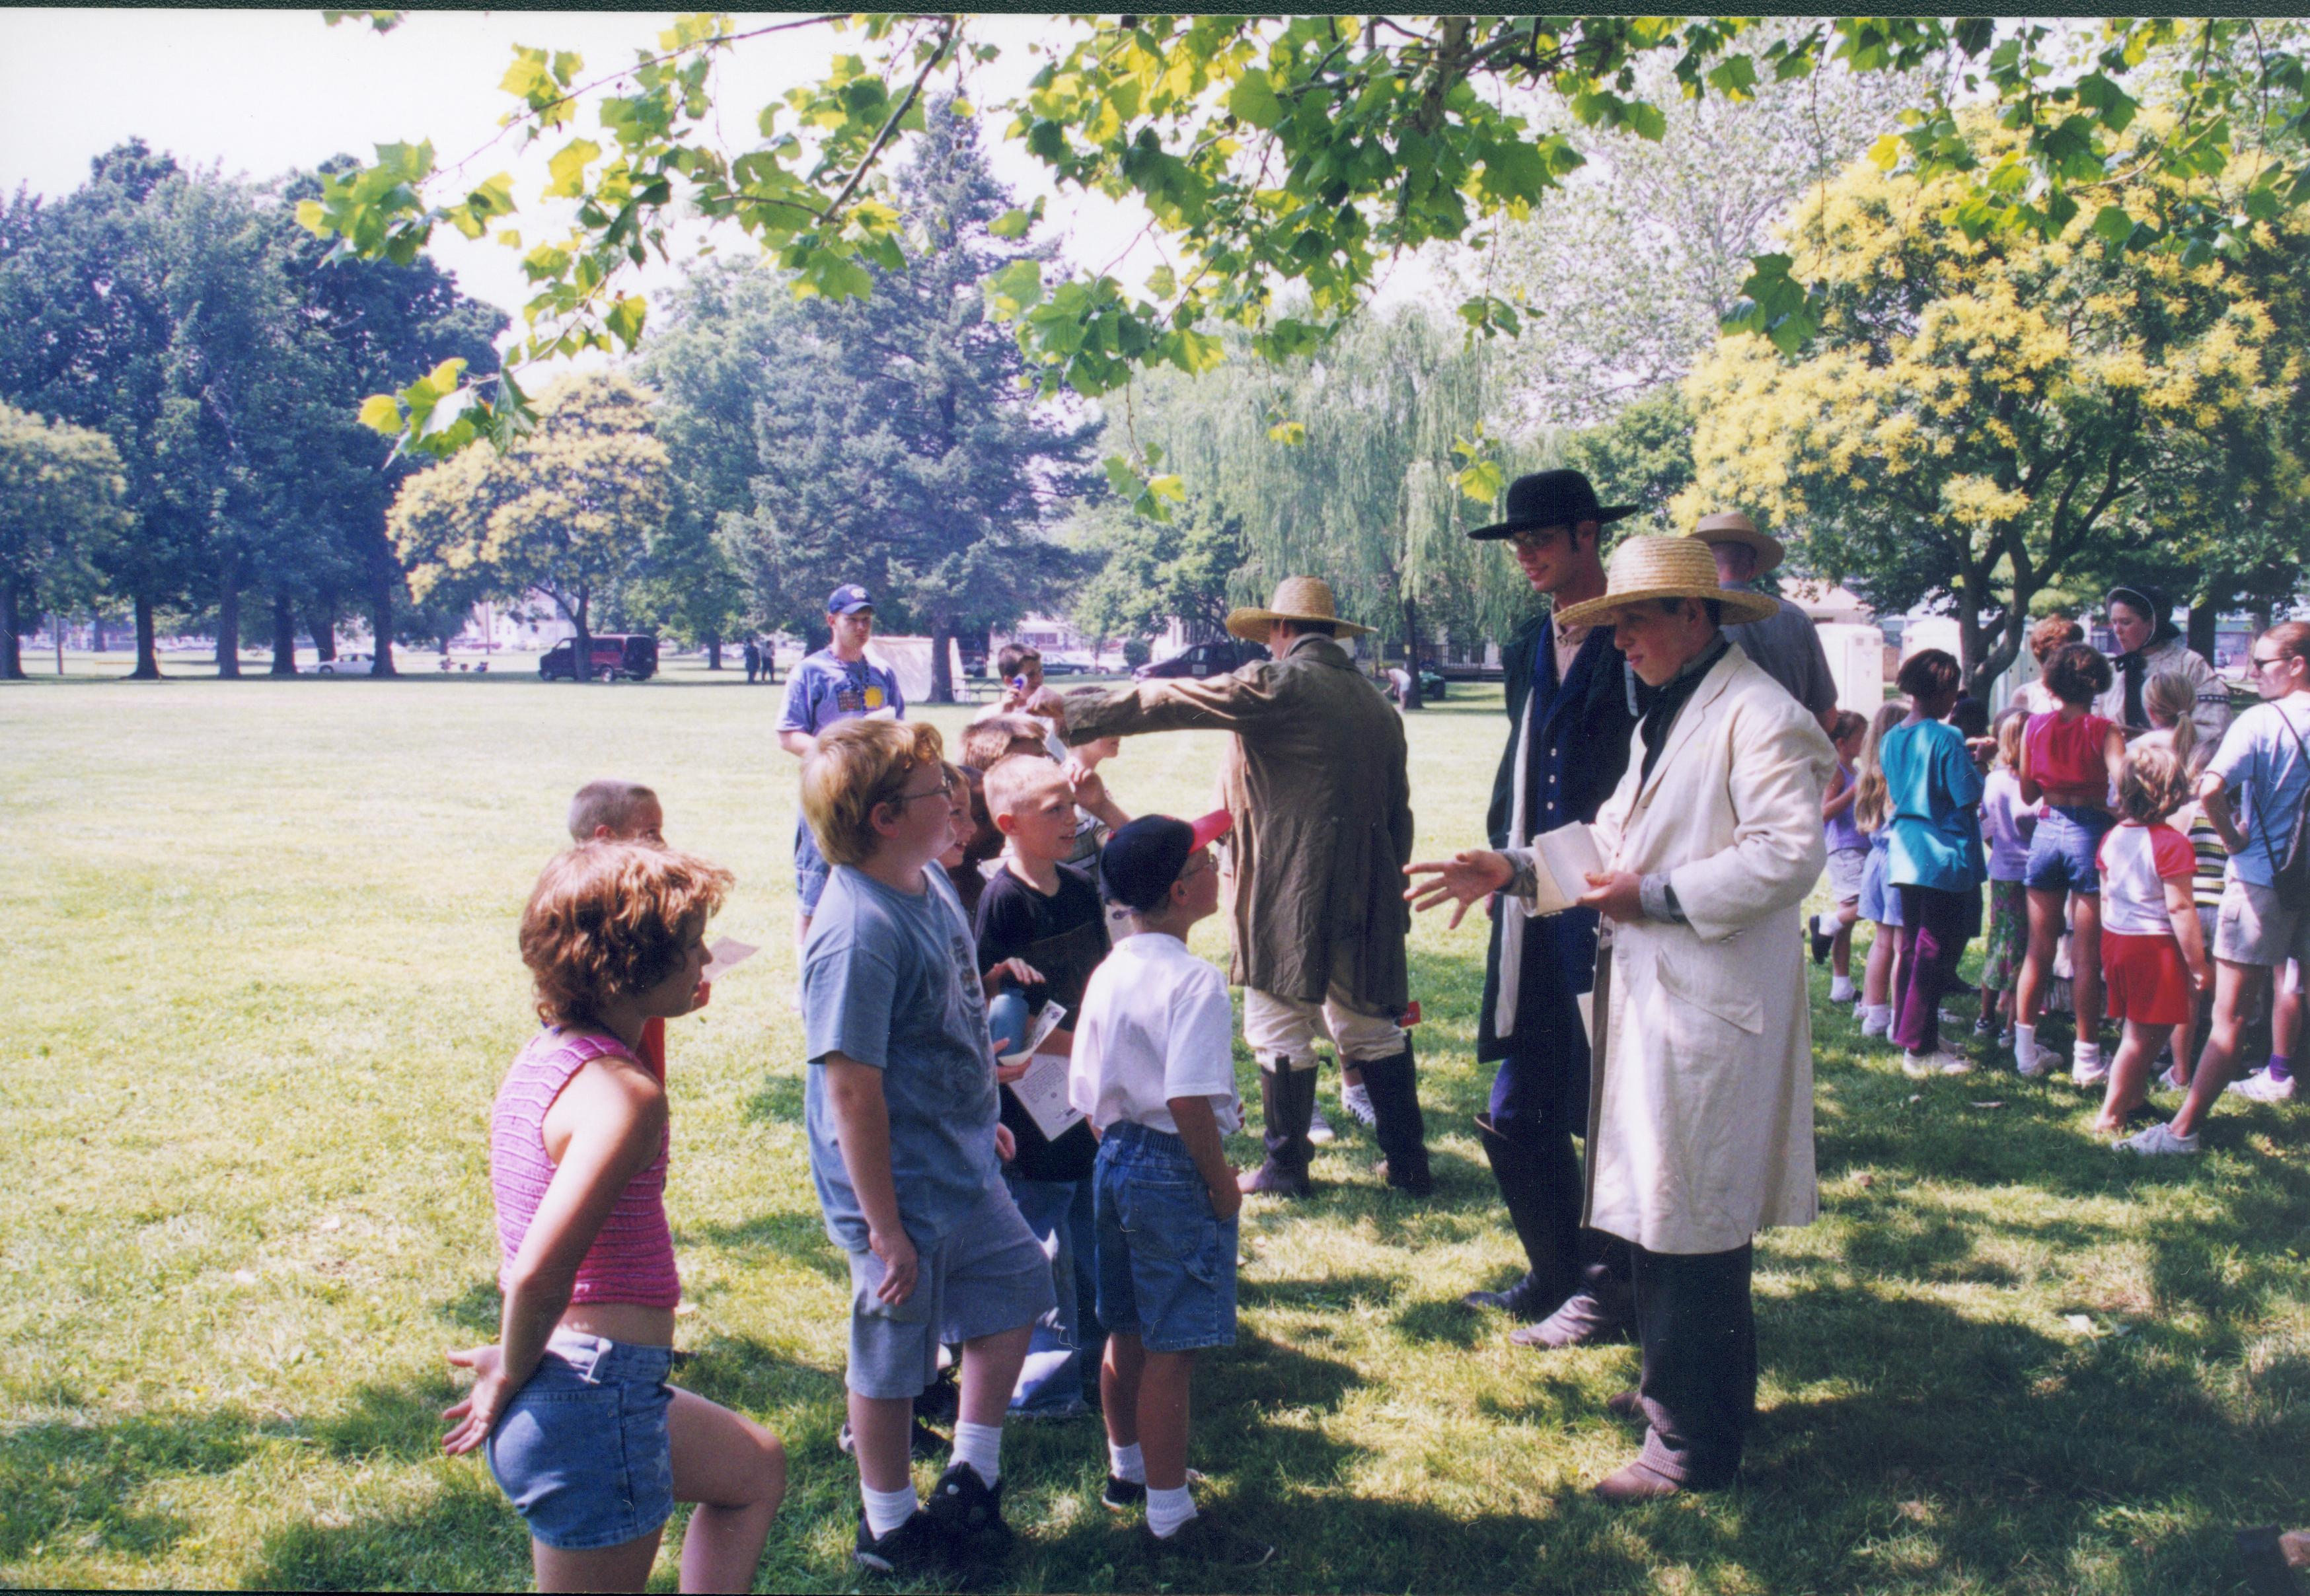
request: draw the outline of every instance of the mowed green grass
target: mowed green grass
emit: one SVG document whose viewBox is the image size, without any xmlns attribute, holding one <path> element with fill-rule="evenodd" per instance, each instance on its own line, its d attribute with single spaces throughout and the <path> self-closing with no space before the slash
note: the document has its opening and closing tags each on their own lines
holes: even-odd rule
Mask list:
<svg viewBox="0 0 2310 1596">
<path fill-rule="evenodd" d="M 526 1540 L 479 1462 L 440 1457 L 434 1413 L 453 1393 L 441 1352 L 493 1334 L 497 1305 L 484 1131 L 493 1086 L 532 1024 L 514 938 L 518 908 L 579 782 L 617 773 L 660 788 L 673 839 L 730 865 L 741 886 L 716 928 L 766 948 L 672 1037 L 675 1147 L 669 1198 L 685 1282 L 683 1382 L 776 1427 L 791 1448 L 793 1490 L 761 1570 L 763 1590 L 849 1589 L 855 1470 L 836 1453 L 847 1288 L 807 1180 L 790 933 L 794 766 L 773 742 L 777 693 L 682 664 L 648 686 L 545 687 L 521 678 L 133 685 L 71 680 L 0 690 L 0 1144 L 8 1150 L 0 1194 L 0 1583 L 81 1585 L 510 1587 L 527 1582 Z M 1515 1256 L 1469 1124 L 1489 1082 L 1471 1058 L 1482 940 L 1426 918 L 1413 944 L 1423 1080 L 1441 1189 L 1424 1205 L 1383 1190 L 1360 1132 L 1320 1156 L 1313 1201 L 1246 1209 L 1239 1342 L 1200 1372 L 1194 1453 L 1210 1496 L 1282 1545 L 1273 1566 L 1222 1583 L 1271 1591 L 2172 1592 L 2233 1589 L 2228 1532 L 2241 1523 L 2310 1521 L 2310 1323 L 2301 1260 L 2310 1201 L 2297 1111 L 2223 1107 L 2201 1159 L 2140 1165 L 2088 1136 L 2082 1093 L 1998 1071 L 1914 1084 L 1816 993 L 1823 1222 L 1764 1237 L 1758 1263 L 1763 1410 L 1742 1483 L 1732 1492 L 1615 1513 L 1584 1494 L 1634 1443 L 1601 1404 L 1634 1378 L 1633 1349 L 1528 1354 L 1457 1297 L 1512 1277 Z M 1196 1575 L 1151 1567 L 1096 1501 L 1105 1461 L 1095 1423 L 1011 1430 L 1004 1462 L 1020 1590 L 1194 1590 Z M 1505 732 L 1495 690 L 1412 717 L 1412 778 L 1423 853 L 1473 842 Z M 1210 803 L 1220 742 L 1202 733 L 1139 740 L 1108 770 L 1126 807 L 1194 814 Z"/>
</svg>

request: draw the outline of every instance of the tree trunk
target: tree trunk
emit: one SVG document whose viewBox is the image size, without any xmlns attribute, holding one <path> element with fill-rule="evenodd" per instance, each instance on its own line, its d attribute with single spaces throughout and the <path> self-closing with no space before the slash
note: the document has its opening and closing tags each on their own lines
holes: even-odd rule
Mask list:
<svg viewBox="0 0 2310 1596">
<path fill-rule="evenodd" d="M 709 633 L 706 640 L 708 656 L 708 669 L 718 672 L 724 668 L 722 659 L 723 639 L 718 633 Z"/>
<path fill-rule="evenodd" d="M 128 679 L 143 681 L 158 681 L 162 679 L 157 658 L 156 633 L 152 602 L 148 596 L 139 594 L 133 601 L 137 662 Z"/>
<path fill-rule="evenodd" d="M 954 689 L 950 657 L 953 628 L 947 620 L 934 620 L 931 629 L 930 690 L 929 701 L 935 704 L 951 704 L 954 702 Z"/>
<path fill-rule="evenodd" d="M 333 662 L 336 656 L 335 635 L 341 614 L 340 599 L 334 593 L 322 594 L 315 605 L 311 620 L 311 629 L 317 662 Z"/>
<path fill-rule="evenodd" d="M 65 620 L 61 614 L 52 614 L 49 621 L 55 656 L 56 673 L 60 679 L 65 672 L 64 655 L 65 650 Z"/>
<path fill-rule="evenodd" d="M 577 683 L 593 681 L 593 669 L 588 618 L 589 602 L 589 587 L 582 583 L 578 589 L 578 602 L 573 618 L 577 632 L 574 643 L 572 681 Z"/>
<path fill-rule="evenodd" d="M 221 680 L 239 680 L 239 657 L 240 636 L 239 610 L 239 561 L 237 552 L 229 551 L 221 557 L 218 574 L 219 595 L 215 655 L 217 677 Z"/>
<path fill-rule="evenodd" d="M 2216 648 L 2218 612 L 2217 604 L 2210 601 L 2205 603 L 2193 603 L 2187 612 L 2185 641 L 2189 648 L 2209 662 L 2212 661 Z"/>
<path fill-rule="evenodd" d="M 380 550 L 372 559 L 369 601 L 373 643 L 373 662 L 370 673 L 373 677 L 392 677 L 397 674 L 394 661 L 393 646 L 395 629 L 394 587 L 399 573 L 387 554 Z"/>
<path fill-rule="evenodd" d="M 1402 697 L 1402 708 L 1408 712 L 1424 708 L 1420 676 L 1419 618 L 1416 601 L 1407 595 L 1401 601 L 1404 625 L 1406 662 L 1409 681 Z"/>
<path fill-rule="evenodd" d="M 295 676 L 296 621 L 292 602 L 285 593 L 275 594 L 272 604 L 273 656 L 268 674 L 276 677 Z"/>
<path fill-rule="evenodd" d="M 0 579 L 0 681 L 20 681 L 25 679 L 21 658 L 21 645 L 18 630 L 19 603 L 13 583 Z"/>
<path fill-rule="evenodd" d="M 107 651 L 106 630 L 106 621 L 101 614 L 91 611 L 91 653 L 102 653 Z"/>
</svg>

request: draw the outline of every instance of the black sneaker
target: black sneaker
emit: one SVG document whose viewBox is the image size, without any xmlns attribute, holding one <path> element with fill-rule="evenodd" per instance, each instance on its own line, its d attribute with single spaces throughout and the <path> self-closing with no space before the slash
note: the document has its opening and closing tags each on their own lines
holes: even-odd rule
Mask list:
<svg viewBox="0 0 2310 1596">
<path fill-rule="evenodd" d="M 1107 1479 L 1100 1499 L 1103 1505 L 1111 1511 L 1121 1512 L 1144 1505 L 1148 1489 L 1143 1482 L 1125 1480 L 1110 1474 Z M 1202 1484 L 1205 1477 L 1197 1470 L 1190 1467 L 1185 1472 L 1186 1484 L 1191 1488 Z"/>
<path fill-rule="evenodd" d="M 900 1524 L 879 1537 L 872 1536 L 863 1507 L 859 1514 L 853 1561 L 861 1568 L 902 1579 L 945 1581 L 950 1573 L 950 1540 L 929 1514 L 919 1509 Z"/>
<path fill-rule="evenodd" d="M 1242 1569 L 1260 1566 L 1273 1557 L 1274 1547 L 1226 1525 L 1208 1514 L 1200 1512 L 1168 1537 L 1156 1537 L 1151 1531 L 1144 1531 L 1148 1543 L 1157 1555 L 1166 1558 L 1192 1559 L 1217 1567 Z"/>
<path fill-rule="evenodd" d="M 972 1465 L 956 1462 L 944 1471 L 932 1492 L 926 1511 L 962 1558 L 972 1563 L 996 1560 L 1008 1553 L 1016 1537 L 1001 1515 L 1001 1481 L 990 1488 Z"/>
<path fill-rule="evenodd" d="M 1806 928 L 1810 942 L 1811 959 L 1817 965 L 1826 964 L 1835 941 L 1835 933 L 1824 935 L 1819 929 L 1818 917 L 1808 918 Z"/>
</svg>

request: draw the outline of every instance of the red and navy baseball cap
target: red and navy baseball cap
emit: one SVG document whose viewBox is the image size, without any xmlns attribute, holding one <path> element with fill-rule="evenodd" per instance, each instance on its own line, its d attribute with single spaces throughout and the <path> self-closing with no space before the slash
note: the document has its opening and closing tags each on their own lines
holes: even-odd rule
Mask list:
<svg viewBox="0 0 2310 1596">
<path fill-rule="evenodd" d="M 1099 873 L 1102 894 L 1108 900 L 1138 913 L 1150 913 L 1160 905 L 1190 856 L 1231 828 L 1232 816 L 1220 809 L 1191 822 L 1159 815 L 1142 816 L 1116 829 L 1099 853 Z"/>
<path fill-rule="evenodd" d="M 873 601 L 864 587 L 853 584 L 847 584 L 834 589 L 828 601 L 826 612 L 832 615 L 845 615 L 873 608 Z"/>
</svg>

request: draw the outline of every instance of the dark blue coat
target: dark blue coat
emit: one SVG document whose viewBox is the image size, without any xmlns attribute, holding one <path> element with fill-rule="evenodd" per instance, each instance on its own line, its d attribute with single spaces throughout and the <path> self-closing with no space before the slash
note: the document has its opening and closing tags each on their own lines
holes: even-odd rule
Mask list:
<svg viewBox="0 0 2310 1596">
<path fill-rule="evenodd" d="M 1625 664 L 1607 625 L 1592 629 L 1564 680 L 1559 681 L 1545 616 L 1520 627 L 1503 652 L 1509 735 L 1495 781 L 1487 824 L 1491 846 L 1507 846 L 1516 780 L 1525 782 L 1527 826 L 1535 833 L 1574 820 L 1592 821 L 1626 769 L 1634 725 Z M 1576 997 L 1592 987 L 1598 922 L 1594 911 L 1575 910 L 1526 923 L 1515 1030 L 1507 1039 L 1495 1036 L 1493 1020 L 1500 976 L 1501 934 L 1496 904 L 1478 1040 L 1480 1061 L 1507 1060 L 1531 1089 L 1550 1094 L 1574 1127 L 1586 1124 L 1590 1054 Z M 1516 744 L 1527 698 L 1533 694 L 1533 730 L 1521 772 L 1516 768 Z"/>
</svg>

